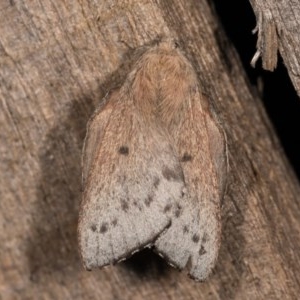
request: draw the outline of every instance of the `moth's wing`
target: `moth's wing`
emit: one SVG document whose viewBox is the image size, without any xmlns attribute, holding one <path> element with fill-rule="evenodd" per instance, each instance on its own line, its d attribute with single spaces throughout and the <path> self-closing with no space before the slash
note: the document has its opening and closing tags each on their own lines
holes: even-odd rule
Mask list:
<svg viewBox="0 0 300 300">
<path fill-rule="evenodd" d="M 180 199 L 184 188 L 183 175 L 180 164 L 176 158 L 166 136 L 153 123 L 148 123 L 135 111 L 135 107 L 129 99 L 121 99 L 118 93 L 114 99 L 109 99 L 107 105 L 94 116 L 89 125 L 84 151 L 84 159 L 88 161 L 87 176 L 81 207 L 78 231 L 80 251 L 84 265 L 88 269 L 99 267 L 116 262 L 130 255 L 135 251 L 153 243 L 162 232 L 170 225 L 173 199 Z M 89 151 L 92 151 L 92 159 L 90 159 Z M 96 141 L 96 137 L 102 138 Z"/>
<path fill-rule="evenodd" d="M 85 138 L 82 157 L 82 183 L 84 187 L 86 182 L 86 181 L 90 168 L 94 161 L 95 157 L 99 150 L 107 124 L 110 120 L 110 116 L 113 110 L 113 106 L 111 105 L 115 100 L 118 96 L 118 91 L 115 91 L 110 94 L 110 103 L 105 98 L 105 102 L 100 105 L 96 110 L 88 122 L 87 129 L 88 133 Z M 98 127 L 101 126 L 101 128 Z"/>
<path fill-rule="evenodd" d="M 190 108 L 184 117 L 178 131 L 173 133 L 174 138 L 177 142 L 178 151 L 184 175 L 187 192 L 184 198 L 179 204 L 183 207 L 181 214 L 177 214 L 172 220 L 172 224 L 158 239 L 155 244 L 156 249 L 173 264 L 181 269 L 187 266 L 190 276 L 197 280 L 204 280 L 210 273 L 215 263 L 218 253 L 220 241 L 220 199 L 223 188 L 224 181 L 222 176 L 224 176 L 225 160 L 224 137 L 209 113 L 204 101 L 207 101 L 197 91 L 190 103 Z"/>
</svg>

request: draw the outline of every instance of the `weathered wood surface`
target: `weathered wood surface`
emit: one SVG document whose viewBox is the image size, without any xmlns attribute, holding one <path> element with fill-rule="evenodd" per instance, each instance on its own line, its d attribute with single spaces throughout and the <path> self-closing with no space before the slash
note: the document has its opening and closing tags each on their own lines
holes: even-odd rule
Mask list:
<svg viewBox="0 0 300 300">
<path fill-rule="evenodd" d="M 213 11 L 204 0 L 150 1 L 49 1 L 11 1 L 0 1 L 0 124 L 1 128 L 0 139 L 0 299 L 253 299 L 297 299 L 300 292 L 300 230 L 299 185 L 286 160 L 255 90 L 249 85 L 236 53 L 224 34 Z M 183 50 L 194 65 L 204 90 L 209 97 L 227 134 L 230 170 L 227 192 L 223 202 L 222 216 L 223 236 L 219 260 L 212 276 L 204 283 L 195 283 L 182 272 L 178 272 L 148 251 L 116 266 L 90 272 L 84 271 L 80 263 L 77 247 L 76 233 L 78 208 L 81 194 L 81 152 L 86 123 L 94 108 L 107 91 L 122 83 L 136 57 L 136 48 L 150 43 L 162 35 L 178 38 Z"/>
<path fill-rule="evenodd" d="M 279 54 L 282 58 L 296 91 L 300 96 L 300 2 L 292 0 L 276 1 L 278 0 L 249 0 L 256 16 L 257 25 L 255 30 L 258 34 L 257 47 L 257 51 L 253 59 L 253 65 L 260 56 L 262 60 L 262 65 L 264 69 L 272 71 L 276 68 L 278 57 Z"/>
</svg>

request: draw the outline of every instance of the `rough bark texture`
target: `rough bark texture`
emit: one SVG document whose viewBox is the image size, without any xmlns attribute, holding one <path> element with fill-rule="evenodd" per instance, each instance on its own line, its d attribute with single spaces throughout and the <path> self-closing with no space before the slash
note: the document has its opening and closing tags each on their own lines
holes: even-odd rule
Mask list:
<svg viewBox="0 0 300 300">
<path fill-rule="evenodd" d="M 122 1 L 11 1 L 0 2 L 0 124 L 1 128 L 0 139 L 1 165 L 0 178 L 0 299 L 253 299 L 297 299 L 300 293 L 300 229 L 299 186 L 284 156 L 256 93 L 249 85 L 237 55 L 225 36 L 212 9 L 205 0 L 151 1 L 126 0 Z M 79 260 L 76 234 L 81 175 L 80 159 L 86 123 L 95 106 L 110 89 L 121 84 L 135 59 L 135 49 L 151 42 L 161 35 L 171 36 L 178 39 L 183 49 L 197 71 L 200 83 L 207 94 L 227 134 L 230 171 L 227 190 L 222 212 L 223 237 L 219 259 L 213 275 L 204 283 L 195 283 L 182 272 L 175 270 L 149 251 L 136 255 L 124 263 L 91 272 L 84 271 Z M 284 40 L 278 43 L 283 48 Z M 294 76 L 299 74 L 296 68 Z"/>
<path fill-rule="evenodd" d="M 262 65 L 264 69 L 272 71 L 276 68 L 277 62 L 277 52 L 279 51 L 287 68 L 289 75 L 299 96 L 300 94 L 300 2 L 293 0 L 278 1 L 276 0 L 249 0 L 252 6 L 256 16 L 257 24 L 256 30 L 258 34 L 257 47 L 257 51 L 253 58 L 252 62 L 253 66 L 260 55 L 262 59 Z"/>
</svg>

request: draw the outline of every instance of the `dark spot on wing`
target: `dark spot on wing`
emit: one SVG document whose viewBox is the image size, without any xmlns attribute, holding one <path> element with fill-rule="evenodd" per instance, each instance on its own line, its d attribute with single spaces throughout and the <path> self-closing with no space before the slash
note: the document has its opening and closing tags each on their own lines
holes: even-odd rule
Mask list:
<svg viewBox="0 0 300 300">
<path fill-rule="evenodd" d="M 179 48 L 180 46 L 179 42 L 178 41 L 174 41 L 174 45 L 173 45 L 175 49 Z"/>
<path fill-rule="evenodd" d="M 121 155 L 128 155 L 129 153 L 129 148 L 126 146 L 121 146 L 118 151 Z"/>
<path fill-rule="evenodd" d="M 157 188 L 160 182 L 160 180 L 157 176 L 156 178 L 155 176 L 153 184 L 155 188 Z"/>
<path fill-rule="evenodd" d="M 127 212 L 129 207 L 128 203 L 123 199 L 121 199 L 121 207 L 123 211 Z"/>
<path fill-rule="evenodd" d="M 186 225 L 184 226 L 183 227 L 183 231 L 184 233 L 188 233 L 189 231 L 188 226 Z"/>
<path fill-rule="evenodd" d="M 169 211 L 170 211 L 170 210 L 172 206 L 171 204 L 167 204 L 164 209 L 164 213 L 165 213 Z"/>
<path fill-rule="evenodd" d="M 192 156 L 186 152 L 185 152 L 181 159 L 182 162 L 187 162 L 192 160 Z"/>
<path fill-rule="evenodd" d="M 107 232 L 108 228 L 108 224 L 105 222 L 103 223 L 102 224 L 100 228 L 100 233 L 105 234 L 103 233 Z"/>
<path fill-rule="evenodd" d="M 115 226 L 117 225 L 118 221 L 116 218 L 112 221 L 112 225 Z"/>
<path fill-rule="evenodd" d="M 181 204 L 180 206 L 177 202 L 176 207 L 175 213 L 174 213 L 176 218 L 177 218 L 181 215 L 182 209 Z"/>
<path fill-rule="evenodd" d="M 139 209 L 141 212 L 143 209 L 143 207 L 139 204 L 137 200 L 134 200 L 133 203 L 133 205 Z M 146 202 L 147 200 L 146 198 L 145 203 L 147 206 L 148 206 Z M 150 203 L 149 204 L 150 206 Z"/>
<path fill-rule="evenodd" d="M 153 197 L 149 195 L 145 200 L 146 201 L 144 201 L 146 206 L 149 207 L 152 201 L 153 201 Z"/>
<path fill-rule="evenodd" d="M 200 238 L 199 239 L 199 235 L 198 234 L 194 234 L 192 238 L 192 240 L 194 243 L 198 243 Z"/>
<path fill-rule="evenodd" d="M 202 238 L 202 244 L 205 244 L 209 239 L 209 235 L 205 232 Z"/>
<path fill-rule="evenodd" d="M 164 166 L 162 170 L 162 174 L 169 182 L 170 180 L 179 181 L 183 179 L 183 177 L 182 171 L 179 167 L 177 170 L 173 170 L 166 166 Z"/>
<path fill-rule="evenodd" d="M 203 245 L 202 245 L 199 251 L 199 254 L 200 256 L 206 254 L 206 251 Z"/>
<path fill-rule="evenodd" d="M 92 224 L 90 228 L 94 233 L 97 229 L 96 225 L 94 224 Z"/>
</svg>

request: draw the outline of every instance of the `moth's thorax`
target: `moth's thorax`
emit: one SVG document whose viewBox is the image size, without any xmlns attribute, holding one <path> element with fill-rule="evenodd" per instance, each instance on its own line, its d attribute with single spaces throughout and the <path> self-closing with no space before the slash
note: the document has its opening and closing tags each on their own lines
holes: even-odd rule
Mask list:
<svg viewBox="0 0 300 300">
<path fill-rule="evenodd" d="M 134 102 L 136 106 L 146 118 L 155 119 L 159 122 L 163 123 L 169 127 L 180 119 L 180 115 L 184 112 L 189 104 L 190 99 L 190 95 L 197 92 L 197 80 L 196 75 L 188 61 L 175 49 L 171 52 L 162 50 L 154 54 L 151 52 L 143 57 L 139 64 L 141 66 L 137 70 L 132 83 L 132 89 L 134 97 Z"/>
</svg>

